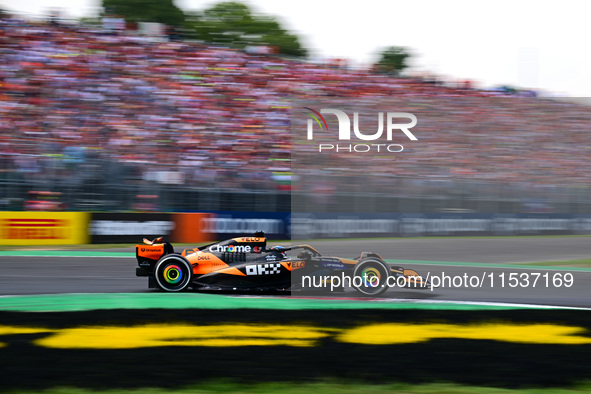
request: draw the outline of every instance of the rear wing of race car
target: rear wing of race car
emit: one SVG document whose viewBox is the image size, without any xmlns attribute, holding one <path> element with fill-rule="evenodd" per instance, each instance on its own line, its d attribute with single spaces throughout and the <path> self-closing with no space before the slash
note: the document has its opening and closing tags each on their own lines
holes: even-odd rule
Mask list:
<svg viewBox="0 0 591 394">
<path fill-rule="evenodd" d="M 145 238 L 143 240 L 143 244 L 136 245 L 136 258 L 139 266 L 136 270 L 136 276 L 149 276 L 153 270 L 155 263 L 163 256 L 169 254 L 174 253 L 174 248 L 169 242 L 165 241 L 163 237 L 159 237 L 151 241 Z"/>
</svg>

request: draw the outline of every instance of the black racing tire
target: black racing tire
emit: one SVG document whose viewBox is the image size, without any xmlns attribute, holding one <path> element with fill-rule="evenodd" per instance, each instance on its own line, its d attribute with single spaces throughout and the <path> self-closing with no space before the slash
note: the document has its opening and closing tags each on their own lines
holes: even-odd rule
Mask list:
<svg viewBox="0 0 591 394">
<path fill-rule="evenodd" d="M 353 286 L 358 292 L 366 296 L 377 296 L 382 294 L 388 290 L 388 286 L 389 266 L 381 260 L 373 258 L 367 258 L 362 260 L 355 266 L 352 280 Z"/>
<path fill-rule="evenodd" d="M 170 254 L 163 257 L 156 263 L 154 271 L 154 277 L 159 288 L 168 292 L 178 292 L 186 289 L 191 282 L 192 278 L 192 268 L 189 262 L 183 257 L 177 254 Z"/>
</svg>

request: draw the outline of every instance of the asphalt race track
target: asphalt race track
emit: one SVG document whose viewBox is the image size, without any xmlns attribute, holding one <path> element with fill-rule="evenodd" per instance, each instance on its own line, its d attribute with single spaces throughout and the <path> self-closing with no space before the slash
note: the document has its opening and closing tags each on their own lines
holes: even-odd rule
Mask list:
<svg viewBox="0 0 591 394">
<path fill-rule="evenodd" d="M 510 238 L 473 238 L 379 239 L 369 240 L 305 242 L 311 244 L 324 254 L 345 257 L 354 257 L 362 251 L 372 251 L 378 253 L 388 260 L 402 260 L 394 263 L 404 267 L 415 269 L 423 276 L 436 277 L 444 281 L 442 286 L 431 290 L 391 289 L 385 294 L 386 298 L 409 300 L 498 302 L 509 303 L 585 307 L 591 307 L 591 269 L 561 269 L 537 267 L 499 267 L 494 264 L 500 264 L 581 259 L 589 257 L 591 237 L 514 237 Z M 122 293 L 155 291 L 147 289 L 147 278 L 135 278 L 136 263 L 134 249 L 109 249 L 113 252 L 129 252 L 129 257 L 44 257 L 0 256 L 0 295 L 52 294 L 61 293 Z M 345 295 L 356 296 L 355 292 L 348 290 Z M 338 298 L 342 293 L 329 293 Z"/>
</svg>

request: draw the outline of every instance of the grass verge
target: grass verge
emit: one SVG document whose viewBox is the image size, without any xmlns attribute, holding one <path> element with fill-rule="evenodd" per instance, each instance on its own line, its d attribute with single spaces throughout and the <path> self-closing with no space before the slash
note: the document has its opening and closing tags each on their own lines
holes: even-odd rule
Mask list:
<svg viewBox="0 0 591 394">
<path fill-rule="evenodd" d="M 41 391 L 10 391 L 9 393 L 31 394 L 35 393 L 52 394 L 160 394 L 173 393 L 177 394 L 200 393 L 254 393 L 265 394 L 269 393 L 296 394 L 322 393 L 357 394 L 361 392 L 370 394 L 393 393 L 449 393 L 466 394 L 471 393 L 494 394 L 517 393 L 523 394 L 544 393 L 582 393 L 591 391 L 591 383 L 584 383 L 568 388 L 535 388 L 509 389 L 463 385 L 452 383 L 413 384 L 397 383 L 381 384 L 324 382 L 308 383 L 259 383 L 251 384 L 228 382 L 213 382 L 189 387 L 172 389 L 168 388 L 114 389 L 101 391 L 86 389 L 63 387 L 65 388 L 54 388 Z"/>
</svg>

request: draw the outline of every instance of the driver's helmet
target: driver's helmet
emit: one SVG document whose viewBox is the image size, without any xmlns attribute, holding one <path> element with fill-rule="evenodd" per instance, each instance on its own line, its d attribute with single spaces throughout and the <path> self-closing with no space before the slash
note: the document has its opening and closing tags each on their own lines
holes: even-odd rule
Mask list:
<svg viewBox="0 0 591 394">
<path fill-rule="evenodd" d="M 286 258 L 287 256 L 286 251 L 285 253 L 285 248 L 282 246 L 275 246 L 271 248 L 268 250 L 274 252 L 281 254 L 282 258 Z"/>
<path fill-rule="evenodd" d="M 311 259 L 312 255 L 313 254 L 308 251 L 304 250 L 305 251 L 302 251 L 298 254 L 297 258 L 306 260 Z"/>
</svg>

